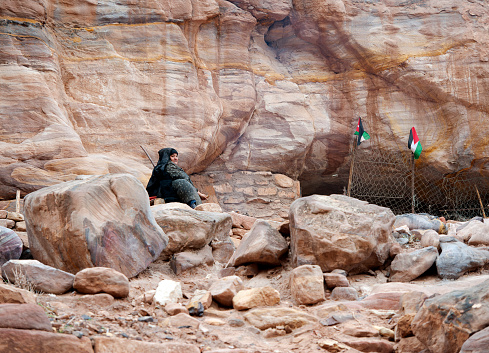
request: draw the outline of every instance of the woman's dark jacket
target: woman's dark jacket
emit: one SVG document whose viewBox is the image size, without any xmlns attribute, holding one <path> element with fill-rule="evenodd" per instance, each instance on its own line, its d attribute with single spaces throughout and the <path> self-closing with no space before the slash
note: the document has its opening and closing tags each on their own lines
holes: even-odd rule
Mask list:
<svg viewBox="0 0 489 353">
<path fill-rule="evenodd" d="M 172 148 L 165 148 L 158 151 L 159 159 L 157 164 L 154 168 L 146 189 L 150 197 L 155 196 L 159 198 L 163 198 L 167 202 L 175 202 L 179 200 L 176 193 L 172 187 L 172 178 L 168 172 L 165 169 L 167 165 L 170 160 L 170 156 L 175 153 L 178 154 L 176 150 Z"/>
</svg>

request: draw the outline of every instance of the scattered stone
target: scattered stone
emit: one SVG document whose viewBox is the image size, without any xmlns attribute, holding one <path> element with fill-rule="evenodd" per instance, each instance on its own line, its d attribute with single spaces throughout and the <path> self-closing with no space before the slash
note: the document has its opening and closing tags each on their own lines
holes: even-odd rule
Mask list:
<svg viewBox="0 0 489 353">
<path fill-rule="evenodd" d="M 332 339 L 324 338 L 323 338 L 317 341 L 318 346 L 328 351 L 328 352 L 335 353 L 343 352 L 344 350 L 348 350 L 350 347 L 340 342 L 336 341 Z"/>
<path fill-rule="evenodd" d="M 447 230 L 445 223 L 438 218 L 434 216 L 423 214 L 410 214 L 397 215 L 394 224 L 394 228 L 398 228 L 405 225 L 411 230 L 416 229 L 427 230 L 431 229 L 436 231 L 440 234 L 446 234 Z"/>
<path fill-rule="evenodd" d="M 247 230 L 251 230 L 254 224 L 257 219 L 253 217 L 248 216 L 234 212 L 230 212 L 229 214 L 231 215 L 232 219 L 232 227 L 235 228 L 241 228 Z"/>
<path fill-rule="evenodd" d="M 2 275 L 11 282 L 14 283 L 25 281 L 31 285 L 33 290 L 45 293 L 62 294 L 73 288 L 73 285 L 75 276 L 72 274 L 43 264 L 36 260 L 10 260 L 2 266 Z"/>
<path fill-rule="evenodd" d="M 16 222 L 20 222 L 24 221 L 24 215 L 20 213 L 16 212 L 8 212 L 7 216 L 7 220 L 8 219 L 12 220 Z"/>
<path fill-rule="evenodd" d="M 464 343 L 461 348 L 460 353 L 487 353 L 489 345 L 489 327 L 481 330 L 477 332 L 468 338 Z"/>
<path fill-rule="evenodd" d="M 290 308 L 276 307 L 278 308 L 258 308 L 252 309 L 244 315 L 245 319 L 252 325 L 262 330 L 265 330 L 269 328 L 275 328 L 278 326 L 286 327 L 287 326 L 293 330 L 301 327 L 305 325 L 318 322 L 317 318 L 302 311 Z"/>
<path fill-rule="evenodd" d="M 235 243 L 232 239 L 228 237 L 227 239 L 219 241 L 214 239 L 211 243 L 212 251 L 213 256 L 215 261 L 226 264 L 230 260 L 234 253 L 236 249 Z"/>
<path fill-rule="evenodd" d="M 432 246 L 406 253 L 398 254 L 391 263 L 390 281 L 396 282 L 408 282 L 420 276 L 433 266 L 438 256 L 438 252 L 436 248 Z"/>
<path fill-rule="evenodd" d="M 396 340 L 395 339 L 395 333 L 394 331 L 384 327 L 376 327 L 378 330 L 378 334 L 379 332 L 380 336 L 388 339 L 392 341 Z"/>
<path fill-rule="evenodd" d="M 171 280 L 163 280 L 159 282 L 159 283 L 153 298 L 154 303 L 157 305 L 164 306 L 170 302 L 176 302 L 183 297 L 183 295 L 180 282 L 176 282 Z"/>
<path fill-rule="evenodd" d="M 239 266 L 237 270 L 235 271 L 235 275 L 240 276 L 251 278 L 259 274 L 260 270 L 258 264 L 254 263 L 252 264 L 245 265 L 243 266 Z"/>
<path fill-rule="evenodd" d="M 15 222 L 11 220 L 5 219 L 0 219 L 0 227 L 4 228 L 13 229 L 15 226 Z"/>
<path fill-rule="evenodd" d="M 198 211 L 191 209 L 171 208 L 171 204 L 162 204 L 150 207 L 155 219 L 155 220 L 169 238 L 168 245 L 161 254 L 162 260 L 167 260 L 174 254 L 191 250 L 197 250 L 209 245 L 214 238 L 219 241 L 229 239 L 229 232 L 232 226 L 232 220 L 230 215 L 225 213 L 221 213 Z"/>
<path fill-rule="evenodd" d="M 358 293 L 356 289 L 352 287 L 336 287 L 332 290 L 330 298 L 332 300 L 337 300 L 355 301 L 359 299 L 359 297 Z"/>
<path fill-rule="evenodd" d="M 452 237 L 445 236 L 440 238 L 440 246 L 442 250 L 436 261 L 436 265 L 439 276 L 444 279 L 457 279 L 467 272 L 480 268 L 489 262 L 489 251 L 480 249 L 473 248 L 459 241 Z"/>
<path fill-rule="evenodd" d="M 151 316 L 141 316 L 143 317 L 139 317 L 138 320 L 140 322 L 153 322 L 154 320 L 155 319 Z"/>
<path fill-rule="evenodd" d="M 228 323 L 230 327 L 241 327 L 245 324 L 243 320 L 239 319 L 236 319 L 232 318 L 228 320 Z"/>
<path fill-rule="evenodd" d="M 203 310 L 207 309 L 211 306 L 212 302 L 212 295 L 210 291 L 204 290 L 196 290 L 193 295 L 188 304 L 187 303 L 187 308 L 190 312 L 191 307 L 195 310 L 199 311 L 201 305 Z"/>
<path fill-rule="evenodd" d="M 389 256 L 391 245 L 394 241 L 392 234 L 392 227 L 395 217 L 390 209 L 382 207 L 342 195 L 323 196 L 319 195 L 313 195 L 295 200 L 290 207 L 291 253 L 293 265 L 315 264 L 320 266 L 323 272 L 327 272 L 337 269 L 342 269 L 352 273 L 365 272 L 369 269 L 382 265 Z"/>
<path fill-rule="evenodd" d="M 271 328 L 267 328 L 263 333 L 263 337 L 266 338 L 272 338 L 277 337 L 284 336 L 288 333 L 283 329 Z"/>
<path fill-rule="evenodd" d="M 180 313 L 176 315 L 169 317 L 162 321 L 162 326 L 166 327 L 179 328 L 189 328 L 195 330 L 199 327 L 200 321 L 184 313 Z"/>
<path fill-rule="evenodd" d="M 26 232 L 26 222 L 24 221 L 20 221 L 22 222 L 16 222 L 15 227 L 14 226 L 15 231 L 20 232 Z"/>
<path fill-rule="evenodd" d="M 171 317 L 180 313 L 189 314 L 188 309 L 182 305 L 183 304 L 172 302 L 170 302 L 165 305 L 164 309 Z"/>
<path fill-rule="evenodd" d="M 243 283 L 241 279 L 237 276 L 230 276 L 219 279 L 212 284 L 209 290 L 211 292 L 213 299 L 220 304 L 225 306 L 232 307 L 233 303 L 233 298 L 239 291 L 243 289 Z"/>
<path fill-rule="evenodd" d="M 457 290 L 441 295 L 426 299 L 418 312 L 412 322 L 412 330 L 415 335 L 423 344 L 427 346 L 432 353 L 452 353 L 459 352 L 464 342 L 468 339 L 470 335 L 483 329 L 489 325 L 489 302 L 486 300 L 489 296 L 489 279 L 477 285 L 464 290 Z"/>
<path fill-rule="evenodd" d="M 18 235 L 12 230 L 2 226 L 0 226 L 0 267 L 7 262 L 12 259 L 16 260 L 20 258 L 23 249 L 23 245 L 22 241 Z"/>
<path fill-rule="evenodd" d="M 325 300 L 324 281 L 323 274 L 320 267 L 316 265 L 303 265 L 292 270 L 290 274 L 290 285 L 292 297 L 299 304 L 314 304 L 319 302 Z"/>
<path fill-rule="evenodd" d="M 223 326 L 227 323 L 226 322 L 220 319 L 216 318 L 208 318 L 206 319 L 205 319 L 204 323 L 213 326 Z"/>
<path fill-rule="evenodd" d="M 406 314 L 400 317 L 398 320 L 396 327 L 395 333 L 395 337 L 399 338 L 403 338 L 407 337 L 412 336 L 414 335 L 411 327 L 411 324 L 415 316 L 415 313 L 409 313 L 411 314 Z"/>
<path fill-rule="evenodd" d="M 78 272 L 75 276 L 73 287 L 80 293 L 88 294 L 107 293 L 117 298 L 123 298 L 129 296 L 129 282 L 127 277 L 123 274 L 111 268 L 99 267 L 92 268 L 88 268 Z"/>
<path fill-rule="evenodd" d="M 281 265 L 281 257 L 287 252 L 288 248 L 287 242 L 282 235 L 267 222 L 263 220 L 257 220 L 248 234 L 243 239 L 233 255 L 231 262 L 233 266 L 237 266 L 248 263 L 256 263 L 270 265 Z"/>
<path fill-rule="evenodd" d="M 200 353 L 200 350 L 197 346 L 183 343 L 165 343 L 145 342 L 137 340 L 126 339 L 110 337 L 96 336 L 93 337 L 94 347 L 94 351 L 98 353 L 124 353 L 129 352 L 148 353 L 152 353 L 156 352 L 161 353 L 171 353 L 175 352 L 182 353 Z"/>
<path fill-rule="evenodd" d="M 473 219 L 456 228 L 456 238 L 463 242 L 468 242 L 470 245 L 470 240 L 474 237 L 475 243 L 479 238 L 482 242 L 485 238 L 485 236 L 489 231 L 489 225 L 480 220 Z M 488 245 L 487 243 L 482 245 Z"/>
<path fill-rule="evenodd" d="M 354 323 L 348 322 L 343 324 L 341 328 L 342 332 L 350 336 L 357 337 L 379 337 L 379 331 L 367 322 L 356 322 Z"/>
<path fill-rule="evenodd" d="M 323 275 L 326 286 L 328 289 L 332 289 L 336 287 L 349 287 L 350 285 L 348 280 L 346 276 L 342 274 L 338 273 L 324 273 Z"/>
<path fill-rule="evenodd" d="M 271 287 L 267 286 L 266 287 L 254 288 L 240 291 L 234 296 L 232 301 L 234 309 L 239 310 L 246 310 L 257 307 L 264 306 L 271 306 L 276 305 L 280 303 L 280 293 L 276 290 Z"/>
<path fill-rule="evenodd" d="M 107 308 L 111 306 L 114 302 L 114 297 L 111 295 L 107 293 L 100 293 L 91 295 L 86 295 L 79 297 L 77 297 L 77 302 L 80 303 L 85 304 L 89 306 L 102 307 Z"/>
<path fill-rule="evenodd" d="M 402 338 L 399 342 L 395 347 L 395 351 L 401 353 L 413 353 L 428 352 L 426 348 L 416 337 L 412 336 L 410 337 Z"/>
<path fill-rule="evenodd" d="M 228 268 L 224 268 L 219 271 L 218 276 L 219 278 L 228 277 L 226 276 L 231 276 L 235 275 L 236 269 L 235 267 L 226 267 Z"/>
<path fill-rule="evenodd" d="M 389 353 L 394 353 L 394 343 L 379 339 L 375 338 L 360 338 L 355 340 L 345 341 L 342 342 L 346 344 L 351 347 L 363 352 Z"/>
<path fill-rule="evenodd" d="M 36 304 L 36 299 L 35 295 L 31 292 L 23 289 L 17 288 L 12 285 L 0 284 L 0 304 L 5 304 L 9 303 L 16 304 Z"/>
<path fill-rule="evenodd" d="M 27 353 L 42 353 L 65 352 L 88 353 L 93 353 L 91 341 L 86 337 L 78 338 L 70 334 L 63 334 L 53 333 L 37 330 L 14 329 L 0 328 L 0 334 L 1 340 L 0 347 L 8 347 L 8 350 L 2 350 L 6 352 Z M 113 351 L 112 353 L 117 353 Z"/>
<path fill-rule="evenodd" d="M 34 258 L 47 265 L 72 273 L 76 273 L 86 268 L 97 267 L 105 267 L 112 268 L 130 278 L 135 276 L 146 268 L 152 262 L 158 258 L 161 252 L 166 246 L 168 239 L 151 215 L 147 192 L 139 180 L 131 174 L 107 174 L 100 176 L 93 176 L 83 180 L 75 180 L 43 188 L 29 194 L 24 199 L 24 209 L 30 248 Z"/>
<path fill-rule="evenodd" d="M 42 330 L 52 332 L 52 327 L 48 317 L 41 306 L 33 304 L 0 304 L 0 328 L 26 329 L 27 330 Z"/>
<path fill-rule="evenodd" d="M 171 258 L 169 263 L 171 268 L 175 274 L 179 275 L 183 272 L 187 270 L 198 266 L 203 265 L 211 266 L 214 262 L 211 246 L 207 245 L 199 250 L 193 251 L 187 251 L 175 254 L 173 254 Z"/>
</svg>

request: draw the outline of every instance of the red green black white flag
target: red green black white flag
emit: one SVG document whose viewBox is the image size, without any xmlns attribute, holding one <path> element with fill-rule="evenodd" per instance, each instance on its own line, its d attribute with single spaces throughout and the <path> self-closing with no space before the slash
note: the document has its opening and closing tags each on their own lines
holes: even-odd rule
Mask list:
<svg viewBox="0 0 489 353">
<path fill-rule="evenodd" d="M 414 159 L 418 159 L 422 151 L 422 147 L 417 134 L 415 128 L 413 127 L 410 132 L 410 134 L 408 142 L 408 148 L 411 149 L 414 154 Z"/>
<path fill-rule="evenodd" d="M 361 118 L 359 118 L 356 130 L 354 134 L 354 135 L 358 135 L 357 144 L 358 145 L 359 145 L 364 141 L 370 139 L 370 137 L 368 133 L 364 130 L 362 123 Z"/>
</svg>

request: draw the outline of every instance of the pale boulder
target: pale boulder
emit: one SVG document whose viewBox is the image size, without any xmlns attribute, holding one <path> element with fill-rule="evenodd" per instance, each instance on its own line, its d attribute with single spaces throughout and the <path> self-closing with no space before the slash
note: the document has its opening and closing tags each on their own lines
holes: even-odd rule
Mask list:
<svg viewBox="0 0 489 353">
<path fill-rule="evenodd" d="M 350 285 L 348 279 L 344 274 L 338 273 L 324 273 L 323 275 L 326 286 L 328 289 L 332 289 L 336 287 L 347 287 Z"/>
<path fill-rule="evenodd" d="M 390 249 L 395 240 L 392 235 L 392 228 L 395 218 L 392 210 L 342 195 L 322 196 L 318 194 L 298 199 L 291 204 L 289 217 L 290 221 L 291 249 L 292 263 L 297 266 L 308 264 L 319 265 L 324 273 L 337 269 L 342 269 L 350 272 L 361 272 L 382 265 L 389 256 Z"/>
<path fill-rule="evenodd" d="M 314 304 L 319 302 L 325 300 L 324 281 L 323 274 L 320 267 L 316 265 L 303 265 L 292 270 L 290 276 L 290 287 L 292 296 L 298 304 Z"/>
<path fill-rule="evenodd" d="M 34 258 L 47 265 L 72 273 L 76 273 L 85 268 L 98 267 L 107 267 L 115 269 L 130 278 L 147 268 L 149 264 L 157 258 L 168 242 L 168 238 L 155 221 L 151 213 L 146 190 L 139 180 L 128 174 L 108 174 L 63 183 L 41 189 L 26 196 L 24 200 L 24 209 L 30 248 Z"/>
<path fill-rule="evenodd" d="M 438 256 L 438 252 L 436 248 L 432 246 L 410 252 L 399 254 L 395 257 L 391 264 L 391 275 L 389 280 L 395 282 L 408 282 L 420 276 L 433 266 Z"/>
<path fill-rule="evenodd" d="M 73 285 L 74 289 L 81 293 L 87 294 L 106 293 L 118 298 L 123 298 L 129 296 L 129 282 L 127 277 L 123 274 L 111 268 L 97 267 L 92 268 L 88 268 L 76 273 Z"/>
<path fill-rule="evenodd" d="M 474 334 L 466 341 L 464 343 L 461 348 L 460 353 L 484 353 L 488 351 L 489 343 L 489 326 L 484 329 L 479 331 Z"/>
<path fill-rule="evenodd" d="M 265 287 L 253 288 L 239 291 L 232 299 L 234 309 L 239 310 L 245 310 L 257 307 L 264 306 L 271 306 L 276 305 L 280 303 L 280 293 L 272 287 L 267 286 Z"/>
<path fill-rule="evenodd" d="M 439 239 L 440 237 L 439 233 L 433 230 L 426 230 L 428 231 L 424 232 L 422 236 L 420 241 L 420 245 L 423 247 L 430 247 L 430 246 L 434 247 L 438 249 L 439 247 Z"/>
<path fill-rule="evenodd" d="M 155 220 L 169 238 L 168 245 L 161 254 L 162 259 L 167 260 L 173 254 L 189 250 L 198 250 L 209 244 L 215 239 L 221 241 L 229 238 L 229 232 L 232 226 L 232 219 L 228 214 L 222 213 L 199 211 L 191 209 L 169 208 L 167 204 L 151 206 L 151 211 L 154 216 Z"/>
<path fill-rule="evenodd" d="M 164 306 L 168 303 L 172 302 L 176 302 L 183 297 L 182 289 L 180 282 L 169 280 L 163 280 L 159 282 L 153 298 L 153 302 L 157 305 Z"/>
<path fill-rule="evenodd" d="M 3 277 L 9 279 L 12 283 L 16 283 L 20 276 L 31 285 L 33 289 L 44 293 L 61 294 L 65 293 L 73 287 L 75 276 L 72 274 L 43 264 L 36 260 L 10 260 L 1 267 Z"/>
<path fill-rule="evenodd" d="M 282 235 L 265 220 L 257 220 L 253 225 L 252 229 L 246 235 L 242 240 L 239 245 L 230 261 L 234 267 L 248 263 L 254 263 L 270 265 L 277 265 L 281 264 L 283 255 L 287 252 L 288 248 L 287 242 Z"/>
</svg>

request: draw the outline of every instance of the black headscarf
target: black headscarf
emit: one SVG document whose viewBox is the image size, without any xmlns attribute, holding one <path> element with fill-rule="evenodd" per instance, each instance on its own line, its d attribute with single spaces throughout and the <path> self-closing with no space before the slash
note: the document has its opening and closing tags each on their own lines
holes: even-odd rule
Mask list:
<svg viewBox="0 0 489 353">
<path fill-rule="evenodd" d="M 176 195 L 171 186 L 172 179 L 169 175 L 165 170 L 166 166 L 170 160 L 170 155 L 179 153 L 173 148 L 164 148 L 158 151 L 159 159 L 157 164 L 154 168 L 150 179 L 146 188 L 149 196 L 156 196 L 165 199 L 168 203 L 172 198 L 176 198 Z"/>
</svg>

